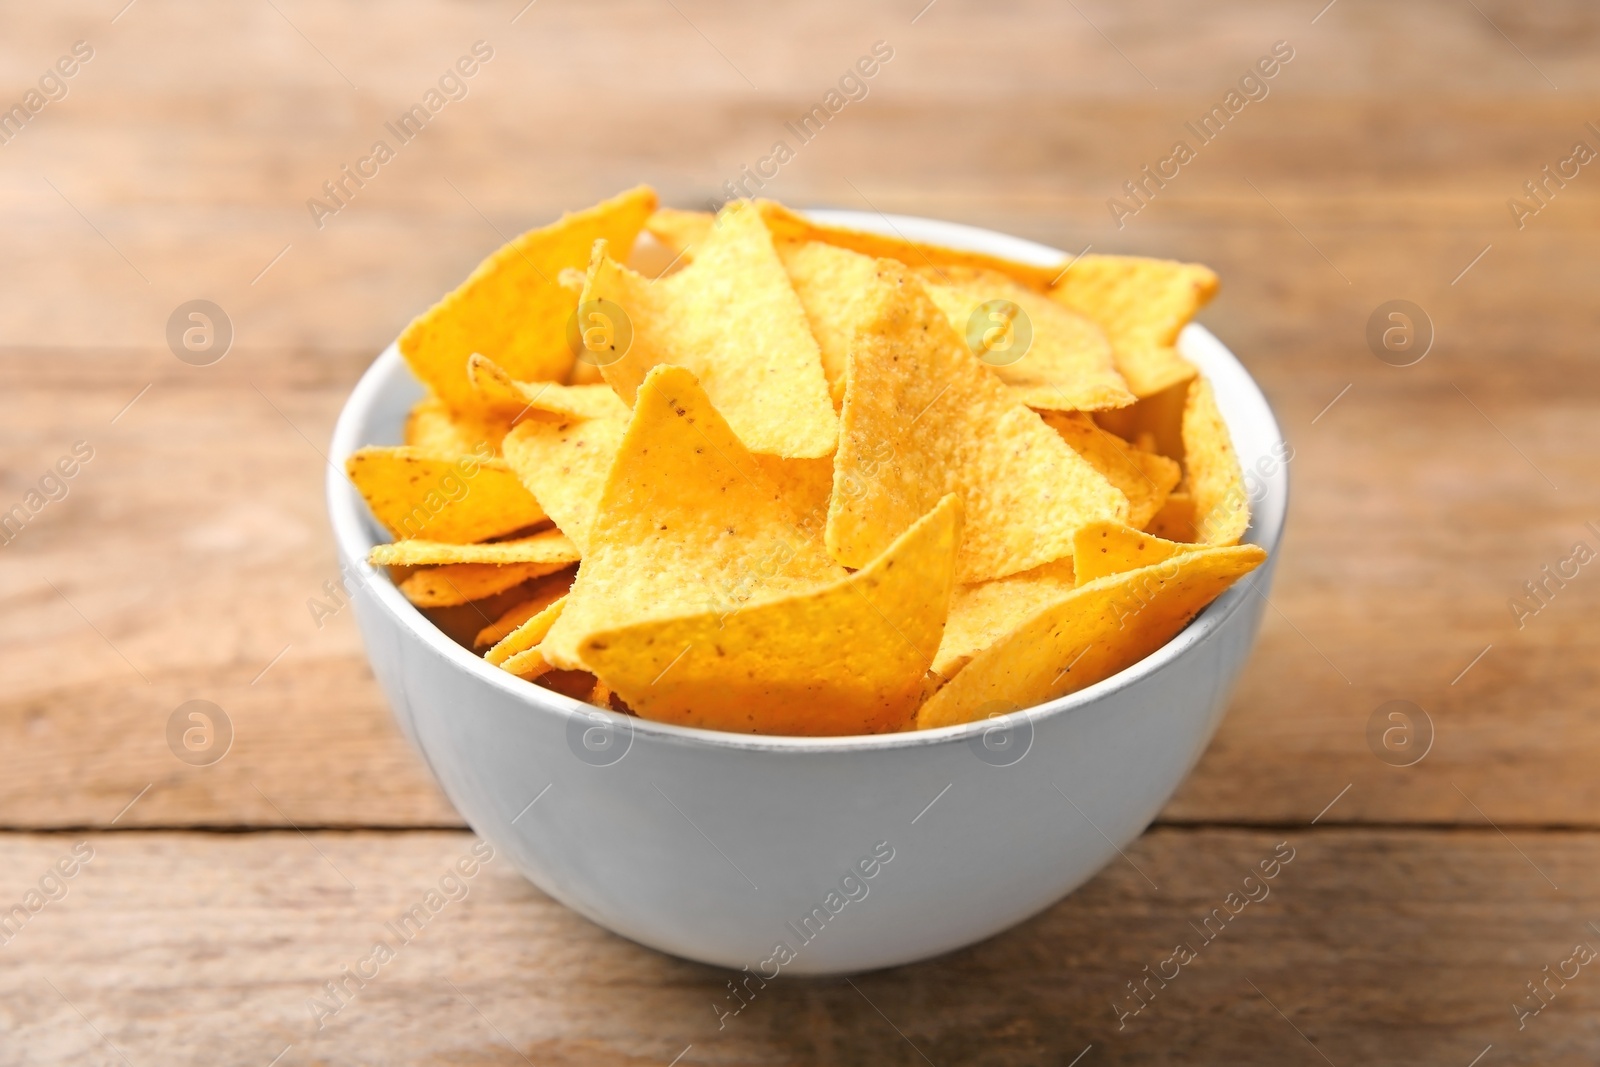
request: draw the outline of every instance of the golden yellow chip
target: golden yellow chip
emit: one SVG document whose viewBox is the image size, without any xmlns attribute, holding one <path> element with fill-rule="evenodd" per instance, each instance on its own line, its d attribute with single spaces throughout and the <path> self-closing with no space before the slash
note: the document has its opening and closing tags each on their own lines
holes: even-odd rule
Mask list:
<svg viewBox="0 0 1600 1067">
<path fill-rule="evenodd" d="M 491 414 L 455 414 L 438 398 L 430 395 L 414 405 L 405 423 L 403 444 L 426 451 L 447 454 L 465 454 L 479 452 L 479 444 L 485 445 L 492 454 L 498 454 L 500 442 L 510 427 L 509 420 L 500 419 Z"/>
<path fill-rule="evenodd" d="M 556 572 L 570 564 L 562 562 L 546 563 L 521 563 L 501 565 L 472 563 L 451 564 L 415 570 L 398 585 L 402 593 L 416 606 L 429 608 L 461 605 L 507 591 L 526 581 Z"/>
<path fill-rule="evenodd" d="M 779 256 L 804 309 L 808 323 L 818 345 L 831 396 L 836 407 L 842 404 L 849 349 L 858 326 L 872 311 L 871 292 L 876 283 L 877 267 L 873 258 L 818 241 L 798 242 L 775 242 Z"/>
<path fill-rule="evenodd" d="M 1179 332 L 1217 291 L 1217 275 L 1202 265 L 1139 257 L 1089 254 L 1074 259 L 1050 292 L 1051 297 L 1098 322 L 1111 342 L 1117 366 L 1134 395 L 1143 398 L 1195 377 L 1196 369 L 1176 352 L 1175 345 Z"/>
<path fill-rule="evenodd" d="M 1194 527 L 1198 540 L 1204 544 L 1236 545 L 1250 524 L 1250 501 L 1228 428 L 1216 404 L 1210 383 L 1201 377 L 1191 384 L 1183 417 L 1186 487 L 1194 501 L 1195 512 Z"/>
<path fill-rule="evenodd" d="M 422 566 L 467 563 L 503 565 L 517 563 L 573 563 L 580 558 L 575 544 L 559 530 L 546 530 L 521 538 L 485 543 L 463 544 L 409 539 L 374 547 L 369 554 L 369 562 L 375 565 L 400 566 Z"/>
<path fill-rule="evenodd" d="M 565 422 L 525 421 L 509 432 L 502 445 L 506 460 L 521 481 L 548 512 L 555 523 L 583 552 L 586 548 L 590 527 L 612 464 L 627 427 L 625 420 L 600 418 Z"/>
<path fill-rule="evenodd" d="M 667 208 L 661 208 L 652 214 L 646 222 L 646 230 L 671 252 L 687 259 L 692 257 L 692 247 L 704 241 L 713 226 L 715 216 L 708 212 Z"/>
<path fill-rule="evenodd" d="M 1099 519 L 1126 519 L 1128 500 L 1024 405 L 974 357 L 914 277 L 901 263 L 879 260 L 879 282 L 873 287 L 874 313 L 863 324 L 851 353 L 827 528 L 827 545 L 845 566 L 863 567 L 948 492 L 963 497 L 965 534 L 958 564 L 958 581 L 974 582 L 1022 571 L 1071 554 L 1072 534 L 1081 524 Z"/>
<path fill-rule="evenodd" d="M 1179 464 L 1171 459 L 1140 448 L 1097 426 L 1094 420 L 1085 414 L 1069 412 L 1042 412 L 1043 420 L 1059 433 L 1066 442 L 1125 495 L 1129 502 L 1128 525 L 1142 530 L 1159 512 L 1183 475 Z"/>
<path fill-rule="evenodd" d="M 1076 568 L 1075 585 L 1083 585 L 1106 576 L 1160 563 L 1179 553 L 1198 550 L 1199 546 L 1171 541 L 1116 523 L 1093 523 L 1079 530 L 1075 538 L 1074 564 Z"/>
<path fill-rule="evenodd" d="M 910 726 L 943 627 L 950 597 L 961 522 L 959 499 L 952 493 L 892 543 L 885 554 L 853 574 L 816 589 L 762 599 L 728 615 L 716 610 L 591 632 L 581 643 L 578 655 L 642 717 L 682 725 L 741 732 L 804 735 L 866 734 L 901 730 Z"/>
<path fill-rule="evenodd" d="M 512 659 L 535 649 L 545 638 L 565 607 L 567 593 L 559 593 L 552 598 L 546 599 L 540 609 L 504 637 L 485 653 L 485 660 L 491 664 L 503 666 Z M 516 665 L 522 669 L 531 662 L 526 660 Z M 512 673 L 523 674 L 523 670 L 513 670 Z"/>
<path fill-rule="evenodd" d="M 1040 267 L 986 254 L 964 251 L 872 233 L 816 223 L 783 205 L 768 200 L 756 200 L 757 204 L 775 241 L 817 241 L 837 246 L 874 258 L 892 259 L 913 268 L 972 268 L 996 271 L 1036 290 L 1045 291 L 1060 273 L 1060 267 Z"/>
<path fill-rule="evenodd" d="M 570 570 L 555 573 L 540 580 L 532 587 L 528 596 L 506 610 L 491 623 L 480 630 L 475 637 L 474 646 L 480 648 L 493 646 L 561 598 L 569 591 L 575 572 Z"/>
<path fill-rule="evenodd" d="M 1190 620 L 1238 578 L 1256 567 L 1266 556 L 1257 545 L 1241 545 L 1184 551 L 1152 566 L 1113 574 L 1085 584 L 1048 606 L 978 654 L 920 708 L 917 727 L 932 728 L 974 721 L 998 707 L 1023 709 L 1087 687 L 1132 665 L 1170 641 Z"/>
<path fill-rule="evenodd" d="M 493 253 L 456 289 L 408 325 L 398 344 L 412 371 L 455 411 L 472 411 L 480 402 L 466 375 L 467 357 L 479 352 L 495 360 L 518 380 L 565 380 L 575 358 L 566 340 L 566 323 L 574 308 L 574 297 L 557 281 L 563 267 L 585 268 L 597 238 L 621 250 L 629 249 L 657 201 L 654 190 L 641 186 L 584 211 L 568 214 L 549 226 L 527 232 Z"/>
<path fill-rule="evenodd" d="M 817 458 L 829 455 L 836 445 L 838 426 L 818 348 L 801 305 L 758 213 L 737 201 L 726 209 L 688 267 L 664 278 L 652 281 L 611 260 L 598 244 L 580 307 L 604 322 L 607 346 L 597 353 L 603 375 L 624 400 L 633 404 L 636 390 L 650 368 L 664 363 L 683 367 L 699 377 L 704 390 L 750 451 L 794 458 Z"/>
<path fill-rule="evenodd" d="M 1174 492 L 1168 498 L 1162 508 L 1145 527 L 1146 531 L 1155 536 L 1174 542 L 1191 543 L 1198 541 L 1195 524 L 1195 508 L 1193 499 L 1187 492 Z"/>
<path fill-rule="evenodd" d="M 1119 408 L 1136 402 L 1114 365 L 1111 347 L 1102 330 L 1091 320 L 996 271 L 954 266 L 939 268 L 925 266 L 915 271 L 924 287 L 967 345 L 1001 380 L 1012 387 L 1017 399 L 1035 409 L 1082 411 Z"/>
<path fill-rule="evenodd" d="M 957 586 L 953 594 L 946 629 L 933 665 L 933 671 L 943 679 L 950 679 L 978 653 L 1013 630 L 1039 610 L 1070 592 L 1076 586 L 1073 560 L 1063 559 L 999 579 Z"/>
<path fill-rule="evenodd" d="M 517 382 L 501 367 L 482 355 L 473 355 L 469 361 L 469 377 L 486 406 L 501 414 L 515 418 L 527 414 L 554 416 L 561 419 L 615 418 L 626 420 L 630 410 L 607 384 L 567 385 L 549 381 Z"/>
<path fill-rule="evenodd" d="M 1097 425 L 1129 442 L 1141 442 L 1141 447 L 1182 463 L 1184 455 L 1182 435 L 1183 412 L 1187 402 L 1189 382 L 1185 381 L 1139 400 L 1136 404 L 1120 409 L 1095 412 L 1093 418 Z"/>
<path fill-rule="evenodd" d="M 799 525 L 806 503 L 792 500 L 761 468 L 686 369 L 664 365 L 653 368 L 639 389 L 633 416 L 614 461 L 584 547 L 584 558 L 562 617 L 545 640 L 545 655 L 554 666 L 571 669 L 584 667 L 577 646 L 592 632 L 650 620 L 708 611 L 732 611 L 752 598 L 810 589 L 843 576 L 817 535 Z"/>
<path fill-rule="evenodd" d="M 502 459 L 486 458 L 487 451 L 466 455 L 443 454 L 402 446 L 361 448 L 346 459 L 346 473 L 363 496 L 375 517 L 397 538 L 420 538 L 457 543 L 471 543 L 506 534 L 543 522 L 547 516 Z"/>
</svg>

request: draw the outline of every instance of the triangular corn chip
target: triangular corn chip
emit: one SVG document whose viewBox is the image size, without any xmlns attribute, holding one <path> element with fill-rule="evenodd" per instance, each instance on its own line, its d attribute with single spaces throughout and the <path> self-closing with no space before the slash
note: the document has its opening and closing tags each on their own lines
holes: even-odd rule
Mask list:
<svg viewBox="0 0 1600 1067">
<path fill-rule="evenodd" d="M 503 666 L 507 661 L 537 647 L 544 639 L 564 608 L 567 594 L 561 593 L 546 601 L 540 609 L 489 649 L 484 658 L 491 664 Z"/>
<path fill-rule="evenodd" d="M 1140 447 L 1182 463 L 1184 456 L 1182 433 L 1183 412 L 1187 402 L 1190 381 L 1186 381 L 1140 399 L 1136 404 L 1119 409 L 1094 412 L 1093 419 L 1097 425 L 1127 441 L 1140 443 Z"/>
<path fill-rule="evenodd" d="M 997 704 L 1022 709 L 1092 685 L 1141 660 L 1175 637 L 1189 621 L 1238 578 L 1250 571 L 1266 557 L 1254 544 L 1183 552 L 1152 566 L 1113 574 L 1085 584 L 1044 609 L 977 655 L 920 708 L 917 721 L 918 728 L 949 726 L 979 719 Z"/>
<path fill-rule="evenodd" d="M 525 537 L 488 543 L 463 544 L 409 539 L 374 547 L 369 554 L 369 562 L 375 565 L 402 566 L 420 566 L 468 563 L 503 565 L 515 563 L 574 563 L 580 558 L 575 544 L 559 530 L 547 530 Z"/>
<path fill-rule="evenodd" d="M 474 646 L 480 648 L 493 646 L 565 595 L 569 591 L 575 571 L 556 572 L 536 582 L 527 596 L 501 613 L 493 622 L 479 630 L 474 641 Z"/>
<path fill-rule="evenodd" d="M 966 519 L 957 580 L 970 583 L 1024 570 L 1070 555 L 1072 532 L 1088 521 L 1126 518 L 1128 500 L 1025 406 L 974 357 L 914 277 L 897 261 L 879 260 L 879 281 L 873 288 L 874 314 L 863 323 L 851 352 L 826 540 L 836 559 L 847 566 L 863 567 L 946 493 L 961 495 Z"/>
<path fill-rule="evenodd" d="M 708 236 L 716 217 L 708 212 L 667 208 L 661 208 L 652 214 L 646 222 L 646 229 L 661 244 L 682 261 L 692 258 L 692 246 L 699 244 Z"/>
<path fill-rule="evenodd" d="M 1216 404 L 1210 383 L 1202 377 L 1191 384 L 1183 417 L 1186 487 L 1193 498 L 1195 507 L 1194 528 L 1201 543 L 1225 545 L 1237 544 L 1248 527 L 1250 519 L 1250 499 L 1228 428 Z"/>
<path fill-rule="evenodd" d="M 765 474 L 686 369 L 659 365 L 645 378 L 587 536 L 583 561 L 563 615 L 546 639 L 545 656 L 557 667 L 580 669 L 579 642 L 597 630 L 704 611 L 732 611 L 752 598 L 813 588 L 843 576 L 818 537 L 798 526 L 806 502 L 789 500 L 781 487 Z"/>
<path fill-rule="evenodd" d="M 809 326 L 820 350 L 822 364 L 835 407 L 842 404 L 849 349 L 859 323 L 872 312 L 871 291 L 876 283 L 877 267 L 873 258 L 818 241 L 796 242 L 776 242 L 778 254 L 804 309 Z"/>
<path fill-rule="evenodd" d="M 413 321 L 400 336 L 399 348 L 415 374 L 455 411 L 471 411 L 480 403 L 466 376 L 467 358 L 475 352 L 489 356 L 519 380 L 564 380 L 575 359 L 566 339 L 566 323 L 575 306 L 573 295 L 558 284 L 561 269 L 585 267 L 596 239 L 604 239 L 625 255 L 656 203 L 654 190 L 641 186 L 584 211 L 568 214 L 549 226 L 524 233 L 485 259 L 459 287 Z"/>
<path fill-rule="evenodd" d="M 362 448 L 346 459 L 346 473 L 365 499 L 374 516 L 397 538 L 425 538 L 429 540 L 468 543 L 499 536 L 542 522 L 547 516 L 503 460 L 476 455 L 450 455 L 402 446 Z"/>
<path fill-rule="evenodd" d="M 957 586 L 954 592 L 944 635 L 933 665 L 933 671 L 943 679 L 951 678 L 978 653 L 1013 630 L 1043 607 L 1061 598 L 1075 588 L 1074 560 L 1063 559 L 999 579 Z"/>
<path fill-rule="evenodd" d="M 1050 291 L 1051 297 L 1099 323 L 1113 346 L 1117 367 L 1135 395 L 1144 398 L 1195 376 L 1196 369 L 1179 355 L 1174 347 L 1180 331 L 1218 290 L 1216 273 L 1201 265 L 1141 257 L 1087 254 L 1074 259 Z"/>
<path fill-rule="evenodd" d="M 614 459 L 627 427 L 626 420 L 601 418 L 558 422 L 531 419 L 516 426 L 501 443 L 508 464 L 557 525 L 584 552 L 586 548 L 591 524 Z"/>
<path fill-rule="evenodd" d="M 1074 564 L 1076 569 L 1075 584 L 1081 586 L 1106 576 L 1160 563 L 1179 553 L 1198 550 L 1199 546 L 1170 541 L 1117 523 L 1093 523 L 1079 530 L 1075 538 Z"/>
<path fill-rule="evenodd" d="M 912 268 L 972 268 L 996 271 L 1036 290 L 1045 291 L 1060 273 L 1060 266 L 1040 267 L 986 254 L 964 251 L 872 233 L 816 223 L 797 212 L 772 201 L 756 200 L 774 240 L 797 241 L 819 241 L 875 258 L 894 259 Z M 698 250 L 691 248 L 688 255 L 694 256 Z"/>
<path fill-rule="evenodd" d="M 477 601 L 506 591 L 531 579 L 554 573 L 570 565 L 564 562 L 546 563 L 519 563 L 502 565 L 471 563 L 452 564 L 418 569 L 401 581 L 398 588 L 417 607 L 449 607 Z"/>
<path fill-rule="evenodd" d="M 526 414 L 547 415 L 563 419 L 576 418 L 628 418 L 629 410 L 610 386 L 604 384 L 566 385 L 549 381 L 525 382 L 515 380 L 502 368 L 484 356 L 474 354 L 469 361 L 469 378 L 479 393 L 484 404 L 498 414 L 515 418 Z"/>
<path fill-rule="evenodd" d="M 602 375 L 630 405 L 649 368 L 661 364 L 681 365 L 699 378 L 705 391 L 750 451 L 796 458 L 820 458 L 834 451 L 838 427 L 819 353 L 804 312 L 758 213 L 740 202 L 730 204 L 687 268 L 658 280 L 648 279 L 610 259 L 603 244 L 597 244 L 581 306 L 613 307 L 631 326 L 631 346 L 601 364 Z"/>
<path fill-rule="evenodd" d="M 1016 398 L 1036 409 L 1083 411 L 1123 407 L 1136 402 L 1114 365 L 1111 347 L 1102 330 L 1092 320 L 995 271 L 953 266 L 938 268 L 924 266 L 916 271 L 926 290 L 973 352 L 1004 382 L 1013 388 Z"/>
<path fill-rule="evenodd" d="M 885 554 L 853 574 L 821 588 L 754 602 L 728 617 L 714 611 L 591 633 L 580 645 L 579 656 L 642 717 L 695 727 L 770 734 L 821 735 L 880 733 L 908 728 L 922 692 L 922 682 L 940 638 L 950 597 L 960 526 L 960 500 L 952 494 L 892 543 Z"/>
<path fill-rule="evenodd" d="M 414 405 L 406 421 L 403 437 L 405 445 L 432 452 L 459 455 L 477 452 L 481 443 L 493 454 L 498 454 L 500 442 L 510 427 L 510 422 L 488 413 L 454 413 L 438 398 L 430 395 Z"/>
<path fill-rule="evenodd" d="M 1144 450 L 1097 426 L 1094 420 L 1085 414 L 1066 412 L 1042 412 L 1043 420 L 1059 433 L 1068 444 L 1125 495 L 1130 503 L 1127 525 L 1140 529 L 1144 528 L 1160 510 L 1182 477 L 1182 471 L 1178 463 L 1164 456 Z"/>
<path fill-rule="evenodd" d="M 1193 498 L 1187 492 L 1174 492 L 1168 498 L 1162 508 L 1145 527 L 1146 532 L 1166 540 L 1184 543 L 1192 543 L 1198 540 L 1195 525 L 1195 507 Z"/>
</svg>

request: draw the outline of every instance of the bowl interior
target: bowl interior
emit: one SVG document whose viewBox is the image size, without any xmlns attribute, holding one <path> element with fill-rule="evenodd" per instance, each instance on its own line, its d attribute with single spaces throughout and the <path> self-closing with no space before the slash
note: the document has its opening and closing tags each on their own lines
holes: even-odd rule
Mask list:
<svg viewBox="0 0 1600 1067">
<path fill-rule="evenodd" d="M 1070 714 L 1150 671 L 1158 670 L 1207 634 L 1246 600 L 1274 565 L 1287 508 L 1288 480 L 1281 432 L 1265 396 L 1235 356 L 1205 328 L 1193 322 L 1180 335 L 1178 348 L 1210 378 L 1251 490 L 1252 520 L 1244 540 L 1264 547 L 1270 555 L 1263 567 L 1225 592 L 1171 642 L 1128 669 L 1083 690 L 1012 715 L 1034 718 Z M 330 444 L 327 501 L 341 562 L 353 573 L 368 571 L 364 562 L 371 548 L 389 538 L 369 513 L 358 491 L 342 473 L 346 457 L 361 446 L 400 444 L 407 412 L 424 394 L 392 343 L 363 375 L 341 413 Z M 1048 266 L 1064 261 L 1068 253 L 1023 239 L 950 222 L 840 210 L 809 211 L 817 221 Z M 573 709 L 597 710 L 503 672 L 449 639 L 410 604 L 386 576 L 374 573 L 366 586 L 374 602 L 416 637 L 461 669 L 518 697 L 533 714 L 568 715 Z M 962 742 L 971 735 L 996 725 L 989 721 L 899 734 L 819 738 L 734 734 L 634 719 L 631 727 L 669 742 L 726 748 L 836 751 L 851 748 L 905 747 Z"/>
</svg>

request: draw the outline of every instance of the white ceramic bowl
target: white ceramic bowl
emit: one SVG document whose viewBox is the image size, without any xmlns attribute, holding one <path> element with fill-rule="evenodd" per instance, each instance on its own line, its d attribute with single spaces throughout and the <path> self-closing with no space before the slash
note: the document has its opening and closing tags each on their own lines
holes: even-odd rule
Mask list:
<svg viewBox="0 0 1600 1067">
<path fill-rule="evenodd" d="M 1263 394 L 1231 353 L 1205 329 L 1191 324 L 1180 338 L 1180 350 L 1208 374 L 1257 497 L 1248 539 L 1273 553 L 1262 567 L 1217 600 L 1170 644 L 1120 674 L 1072 695 L 988 722 L 904 734 L 835 738 L 760 737 L 683 728 L 601 711 L 506 674 L 450 641 L 379 575 L 361 584 L 353 600 L 371 664 L 401 726 L 466 821 L 541 890 L 598 924 L 644 945 L 699 961 L 768 975 L 854 972 L 906 963 L 966 946 L 1030 917 L 1083 883 L 1145 829 L 1197 760 L 1219 721 L 1257 631 L 1288 504 L 1286 470 L 1270 460 L 1281 434 Z M 422 392 L 392 345 L 363 376 L 338 420 L 330 451 L 334 466 L 362 445 L 399 443 L 405 413 Z M 818 219 L 1049 266 L 1065 254 L 1031 242 L 946 222 L 842 212 L 815 212 Z M 372 545 L 387 540 L 346 478 L 331 471 L 326 491 L 341 563 L 356 574 Z"/>
</svg>

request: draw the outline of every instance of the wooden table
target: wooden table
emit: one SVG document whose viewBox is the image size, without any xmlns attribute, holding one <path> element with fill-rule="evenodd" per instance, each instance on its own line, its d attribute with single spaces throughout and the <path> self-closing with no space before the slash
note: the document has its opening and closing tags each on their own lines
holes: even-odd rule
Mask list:
<svg viewBox="0 0 1600 1067">
<path fill-rule="evenodd" d="M 1528 990 L 1600 935 L 1600 565 L 1588 565 L 1520 620 L 1508 603 L 1582 541 L 1599 548 L 1600 375 L 1594 359 L 1600 170 L 1584 165 L 1518 223 L 1507 203 L 1580 140 L 1600 149 L 1600 18 L 1590 4 L 1475 0 L 1222 3 L 821 3 L 776 10 L 684 0 L 319 4 L 291 0 L 209 5 L 103 2 L 12 7 L 0 40 L 0 98 L 16 100 L 81 39 L 94 53 L 0 153 L 1 510 L 21 501 L 77 442 L 93 456 L 0 552 L 0 906 L 40 886 L 59 892 L 0 948 L 0 1064 L 1037 1063 L 1590 1064 L 1600 1049 L 1600 980 L 1589 966 L 1536 1001 Z M 720 1031 L 713 1008 L 729 976 L 635 947 L 554 904 L 499 862 L 320 1031 L 306 1004 L 473 841 L 393 727 L 347 611 L 317 624 L 307 606 L 337 574 L 322 505 L 323 445 L 351 383 L 406 321 L 508 235 L 644 179 L 677 205 L 696 206 L 754 163 L 880 39 L 894 57 L 764 191 L 788 202 L 944 216 L 1055 244 L 1193 258 L 1215 266 L 1225 289 L 1202 318 L 1241 355 L 1271 396 L 1295 451 L 1290 532 L 1262 638 L 1216 742 L 1152 829 L 1120 861 L 1035 920 L 951 957 L 853 980 L 782 981 Z M 318 228 L 307 204 L 480 39 L 494 51 L 454 100 Z M 1294 59 L 1120 229 L 1107 204 L 1282 39 Z M 1252 907 L 1135 1016 L 1127 989 L 1281 841 L 1297 855 L 1267 901 Z M 179 362 L 164 339 L 172 310 L 197 297 L 219 303 L 235 329 L 231 352 L 209 367 Z M 189 767 L 167 747 L 168 717 L 192 698 L 224 708 L 235 738 L 220 763 Z M 1435 337 L 1420 363 L 1392 367 L 1368 349 L 1368 317 L 1393 298 L 1421 305 Z M 1432 749 L 1411 767 L 1368 738 L 1373 715 L 1388 700 L 1414 701 L 1432 721 Z"/>
</svg>

